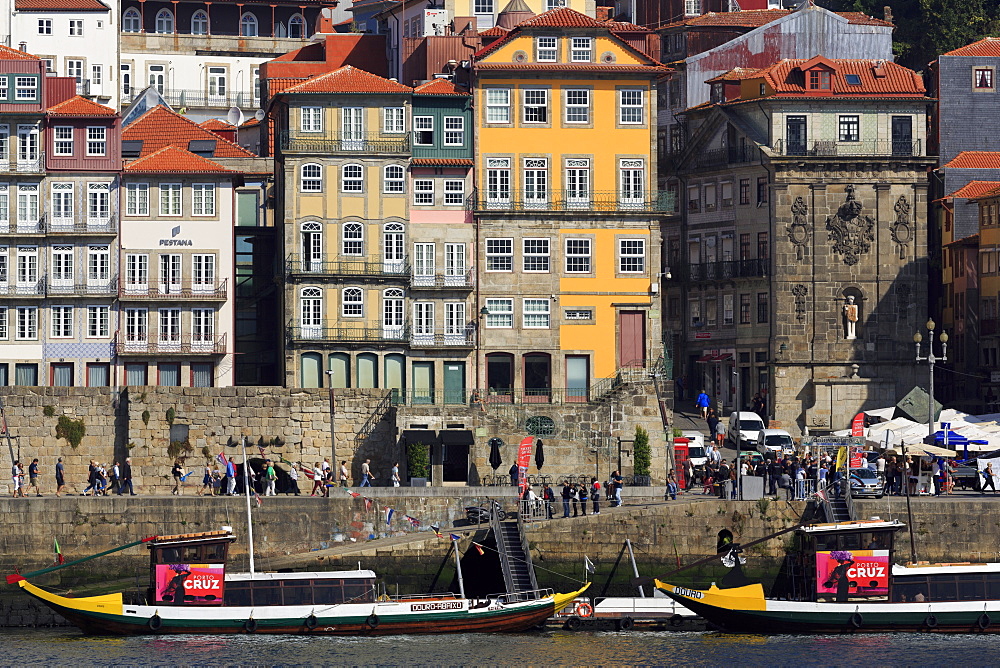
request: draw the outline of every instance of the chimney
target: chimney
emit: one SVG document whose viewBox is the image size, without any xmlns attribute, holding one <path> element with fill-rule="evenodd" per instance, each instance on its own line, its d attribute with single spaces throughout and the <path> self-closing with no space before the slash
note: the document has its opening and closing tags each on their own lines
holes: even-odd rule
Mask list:
<svg viewBox="0 0 1000 668">
<path fill-rule="evenodd" d="M 891 23 L 893 22 L 893 17 L 892 10 L 890 6 L 884 6 L 883 11 L 884 9 L 884 20 Z"/>
<path fill-rule="evenodd" d="M 27 52 L 27 42 L 25 41 L 21 41 L 18 46 L 19 50 L 23 52 Z"/>
</svg>

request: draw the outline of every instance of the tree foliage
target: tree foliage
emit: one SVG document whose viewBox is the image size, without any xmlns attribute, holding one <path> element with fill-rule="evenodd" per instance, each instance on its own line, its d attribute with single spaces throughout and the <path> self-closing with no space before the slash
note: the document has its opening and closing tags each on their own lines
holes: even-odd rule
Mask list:
<svg viewBox="0 0 1000 668">
<path fill-rule="evenodd" d="M 635 475 L 649 476 L 651 463 L 651 451 L 648 432 L 641 426 L 636 426 L 635 437 L 633 448 L 633 467 Z"/>
<path fill-rule="evenodd" d="M 429 457 L 429 445 L 422 443 L 410 443 L 406 445 L 407 463 L 407 471 L 410 478 L 428 478 L 430 462 Z"/>
</svg>

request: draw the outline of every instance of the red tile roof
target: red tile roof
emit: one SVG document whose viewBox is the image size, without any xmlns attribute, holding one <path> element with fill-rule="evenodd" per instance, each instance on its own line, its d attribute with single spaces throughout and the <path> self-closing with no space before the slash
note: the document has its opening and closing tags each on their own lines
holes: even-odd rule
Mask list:
<svg viewBox="0 0 1000 668">
<path fill-rule="evenodd" d="M 200 123 L 199 126 L 209 131 L 224 130 L 234 130 L 235 128 L 233 125 L 224 120 L 216 118 L 212 118 Z"/>
<path fill-rule="evenodd" d="M 354 93 L 377 94 L 408 93 L 412 92 L 411 88 L 390 80 L 354 67 L 349 64 L 334 71 L 312 77 L 304 82 L 285 89 L 283 93 Z"/>
<path fill-rule="evenodd" d="M 99 104 L 81 96 L 75 96 L 64 101 L 49 108 L 48 113 L 52 115 L 77 116 L 117 116 L 117 111 L 112 108 Z"/>
<path fill-rule="evenodd" d="M 517 27 L 544 27 L 548 28 L 581 27 L 608 27 L 608 25 L 577 11 L 566 7 L 558 7 L 521 22 Z"/>
<path fill-rule="evenodd" d="M 478 33 L 480 37 L 494 37 L 492 36 L 502 37 L 506 35 L 509 31 L 508 29 L 501 26 L 496 25 L 488 29 L 481 31 Z"/>
<path fill-rule="evenodd" d="M 107 12 L 111 10 L 108 6 L 96 0 L 15 0 L 15 10 L 20 11 L 101 11 Z"/>
<path fill-rule="evenodd" d="M 979 197 L 987 194 L 1000 187 L 1000 182 L 994 181 L 973 181 L 941 199 L 970 199 Z"/>
<path fill-rule="evenodd" d="M 736 27 L 755 28 L 760 27 L 790 14 L 794 10 L 774 9 L 766 10 L 746 10 L 735 12 L 711 12 L 665 25 L 661 28 L 670 28 L 684 26 L 711 27 Z M 872 17 L 860 12 L 835 12 L 840 16 L 847 19 L 850 24 L 889 27 L 895 26 L 890 22 Z"/>
<path fill-rule="evenodd" d="M 446 79 L 434 79 L 413 89 L 414 94 L 434 95 L 466 96 L 470 94 L 468 88 L 457 85 Z"/>
<path fill-rule="evenodd" d="M 833 78 L 833 95 L 843 97 L 861 97 L 877 95 L 883 97 L 924 97 L 926 92 L 922 78 L 915 72 L 890 61 L 872 60 L 820 59 L 836 67 L 836 74 Z M 817 62 L 816 58 L 808 60 L 796 59 L 785 59 L 752 75 L 743 78 L 764 78 L 779 97 L 800 97 L 807 96 L 804 73 L 800 66 Z M 844 76 L 849 74 L 858 75 L 861 85 L 848 85 Z M 882 76 L 875 76 L 876 69 L 881 70 Z"/>
<path fill-rule="evenodd" d="M 0 45 L 0 60 L 27 60 L 40 61 L 40 58 L 31 54 L 5 46 Z"/>
<path fill-rule="evenodd" d="M 168 145 L 186 149 L 190 140 L 216 140 L 215 158 L 234 158 L 257 157 L 251 152 L 200 126 L 186 117 L 177 114 L 162 106 L 157 106 L 144 114 L 125 128 L 122 134 L 122 140 L 143 140 L 141 157 L 146 157 Z"/>
<path fill-rule="evenodd" d="M 627 22 L 621 21 L 608 20 L 608 21 L 601 22 L 613 32 L 632 32 L 651 33 L 652 31 L 648 28 Z"/>
<path fill-rule="evenodd" d="M 958 169 L 1000 169 L 1000 152 L 970 151 L 959 152 L 959 154 L 943 166 Z"/>
<path fill-rule="evenodd" d="M 471 167 L 475 164 L 472 159 L 447 158 L 413 158 L 410 163 L 414 166 L 433 166 L 446 167 L 450 166 L 457 167 Z"/>
<path fill-rule="evenodd" d="M 731 70 L 706 81 L 706 83 L 712 83 L 728 81 L 741 81 L 745 79 L 752 78 L 759 75 L 762 70 L 759 68 L 742 68 L 738 67 Z"/>
<path fill-rule="evenodd" d="M 272 98 L 291 87 L 301 83 L 307 80 L 306 78 L 272 78 L 267 79 L 268 95 Z"/>
<path fill-rule="evenodd" d="M 149 155 L 140 158 L 126 165 L 125 171 L 131 173 L 236 173 L 209 159 L 199 156 L 177 146 L 169 145 L 162 148 Z"/>
<path fill-rule="evenodd" d="M 986 37 L 986 38 L 945 53 L 940 55 L 947 56 L 980 56 L 995 57 L 1000 56 L 1000 38 L 994 37 Z"/>
</svg>

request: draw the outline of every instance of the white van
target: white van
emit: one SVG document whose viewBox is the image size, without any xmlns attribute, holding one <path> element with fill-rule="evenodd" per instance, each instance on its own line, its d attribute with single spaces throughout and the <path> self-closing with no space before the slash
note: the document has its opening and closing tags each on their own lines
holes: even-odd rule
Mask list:
<svg viewBox="0 0 1000 668">
<path fill-rule="evenodd" d="M 705 437 L 701 432 L 693 431 L 682 431 L 680 436 L 689 440 L 689 458 L 692 464 L 695 468 L 700 470 L 707 463 L 707 455 L 705 447 Z"/>
<path fill-rule="evenodd" d="M 760 431 L 766 430 L 766 426 L 762 420 L 755 412 L 733 412 L 729 419 L 727 439 L 735 448 L 738 441 L 755 449 Z M 743 444 L 739 447 L 743 450 Z"/>
<path fill-rule="evenodd" d="M 794 454 L 795 444 L 791 436 L 787 431 L 778 429 L 764 429 L 758 434 L 756 447 L 758 451 L 766 457 L 769 455 L 776 455 L 780 457 L 786 454 Z"/>
</svg>

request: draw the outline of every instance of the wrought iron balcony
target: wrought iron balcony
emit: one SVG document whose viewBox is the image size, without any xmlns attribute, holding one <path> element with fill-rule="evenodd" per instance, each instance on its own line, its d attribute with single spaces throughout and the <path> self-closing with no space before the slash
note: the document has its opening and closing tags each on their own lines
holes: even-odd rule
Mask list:
<svg viewBox="0 0 1000 668">
<path fill-rule="evenodd" d="M 368 258 L 344 259 L 332 260 L 303 258 L 295 253 L 286 258 L 286 272 L 290 275 L 302 274 L 316 277 L 361 276 L 403 279 L 409 278 L 410 266 L 407 257 L 397 260 L 387 260 L 376 258 Z"/>
<path fill-rule="evenodd" d="M 46 278 L 44 275 L 34 280 L 26 281 L 19 280 L 15 282 L 6 282 L 0 283 L 0 295 L 8 297 L 44 297 L 46 294 Z"/>
<path fill-rule="evenodd" d="M 774 154 L 782 156 L 821 157 L 860 157 L 864 156 L 881 157 L 893 156 L 898 157 L 906 157 L 921 156 L 921 140 L 870 140 L 854 142 L 843 142 L 831 140 L 821 140 L 797 141 L 777 140 L 771 150 Z"/>
<path fill-rule="evenodd" d="M 117 211 L 106 216 L 83 216 L 58 218 L 49 216 L 46 232 L 51 235 L 88 235 L 115 235 L 118 231 Z"/>
<path fill-rule="evenodd" d="M 91 281 L 81 282 L 52 280 L 48 283 L 47 292 L 49 296 L 65 295 L 70 296 L 105 296 L 112 297 L 118 295 L 117 277 L 111 277 L 110 280 L 100 281 L 101 282 Z"/>
<path fill-rule="evenodd" d="M 440 273 L 430 274 L 412 274 L 410 285 L 412 289 L 471 289 L 474 285 L 474 274 L 472 269 L 462 274 L 453 275 Z"/>
<path fill-rule="evenodd" d="M 341 326 L 333 327 L 320 326 L 303 326 L 296 323 L 289 324 L 287 328 L 289 342 L 300 343 L 394 343 L 405 344 L 409 342 L 410 330 L 408 325 L 386 324 L 379 322 L 363 322 L 351 323 L 344 319 L 340 319 Z"/>
<path fill-rule="evenodd" d="M 20 219 L 12 224 L 9 220 L 0 222 L 0 234 L 23 235 L 39 235 L 45 233 L 45 218 L 44 214 L 36 218 L 26 219 Z"/>
<path fill-rule="evenodd" d="M 462 329 L 458 331 L 450 331 L 438 329 L 431 331 L 423 331 L 411 330 L 410 345 L 416 348 L 447 348 L 464 347 L 469 348 L 475 346 L 475 334 L 476 330 L 475 323 L 470 322 Z"/>
<path fill-rule="evenodd" d="M 4 155 L 0 155 L 0 173 L 41 173 L 45 172 L 45 157 L 44 152 L 39 152 L 33 157 L 22 157 L 13 152 Z"/>
<path fill-rule="evenodd" d="M 195 283 L 191 281 L 184 281 L 177 283 L 150 283 L 142 284 L 123 282 L 119 297 L 123 300 L 136 300 L 140 301 L 157 300 L 180 301 L 223 301 L 227 299 L 227 279 L 210 283 Z"/>
<path fill-rule="evenodd" d="M 734 146 L 726 148 L 702 151 L 693 156 L 691 167 L 695 169 L 709 169 L 715 167 L 721 167 L 730 165 L 743 164 L 755 161 L 760 158 L 760 153 L 756 146 Z"/>
<path fill-rule="evenodd" d="M 574 190 L 530 191 L 516 190 L 476 190 L 467 199 L 467 209 L 476 211 L 509 212 L 586 212 L 594 213 L 611 212 L 665 213 L 674 211 L 674 194 L 666 191 L 590 191 L 586 192 Z"/>
<path fill-rule="evenodd" d="M 682 278 L 694 282 L 699 281 L 728 280 L 736 278 L 751 278 L 769 275 L 769 259 L 748 259 L 742 260 L 690 264 L 684 269 L 678 272 Z"/>
<path fill-rule="evenodd" d="M 319 153 L 324 154 L 347 153 L 351 154 L 360 153 L 406 154 L 410 152 L 410 134 L 354 133 L 316 133 L 312 136 L 305 134 L 297 134 L 293 136 L 287 132 L 282 132 L 280 136 L 281 150 L 288 152 Z"/>
<path fill-rule="evenodd" d="M 117 334 L 112 345 L 112 356 L 156 356 L 179 355 L 198 355 L 205 356 L 226 354 L 226 334 L 217 336 L 181 335 L 174 337 L 156 339 L 142 338 L 131 338 L 124 334 Z"/>
</svg>

